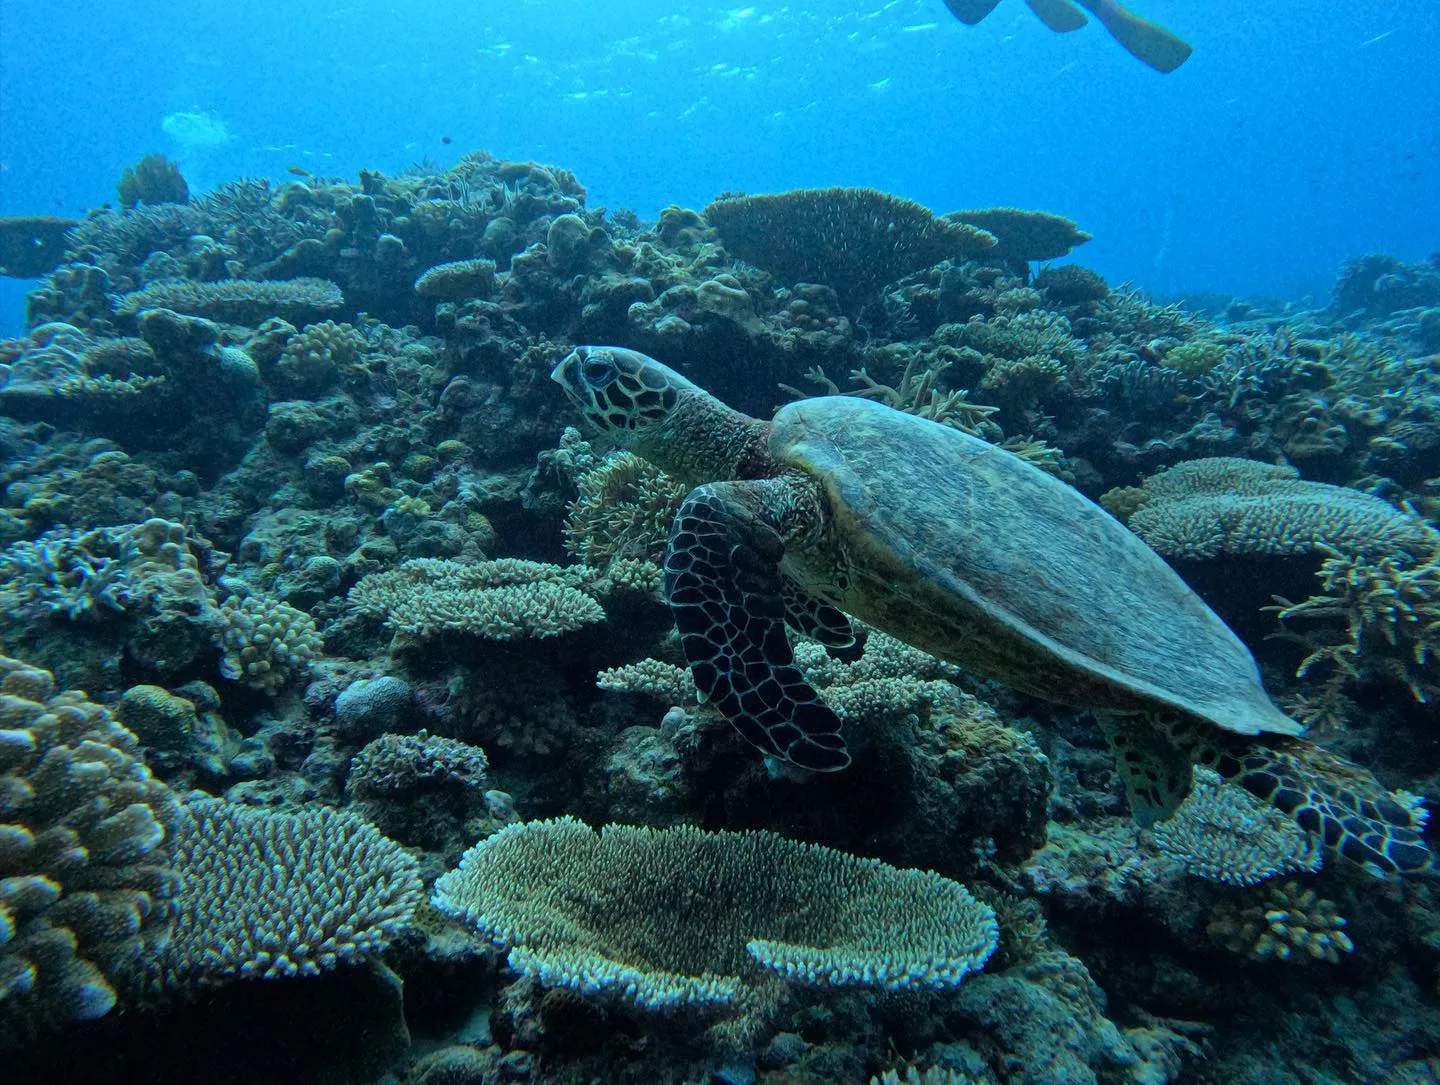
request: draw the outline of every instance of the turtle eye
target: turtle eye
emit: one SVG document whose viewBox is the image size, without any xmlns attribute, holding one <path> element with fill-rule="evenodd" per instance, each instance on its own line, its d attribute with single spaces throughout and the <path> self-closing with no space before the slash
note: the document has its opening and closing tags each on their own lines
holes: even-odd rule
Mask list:
<svg viewBox="0 0 1440 1085">
<path fill-rule="evenodd" d="M 584 362 L 581 375 L 588 385 L 597 390 L 602 390 L 616 379 L 617 373 L 613 364 L 608 362 L 596 359 L 590 359 Z"/>
</svg>

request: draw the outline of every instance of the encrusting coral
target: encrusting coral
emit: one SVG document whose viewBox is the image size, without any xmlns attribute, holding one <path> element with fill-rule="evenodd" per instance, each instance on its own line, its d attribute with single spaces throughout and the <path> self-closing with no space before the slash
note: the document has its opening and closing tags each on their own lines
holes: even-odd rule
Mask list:
<svg viewBox="0 0 1440 1085">
<path fill-rule="evenodd" d="M 509 950 L 510 966 L 545 983 L 591 994 L 605 992 L 649 1009 L 682 1004 L 726 1005 L 745 999 L 748 989 L 768 973 L 802 985 L 906 989 L 953 988 L 988 959 L 999 937 L 993 912 L 956 883 L 929 872 L 899 869 L 767 832 L 707 833 L 687 826 L 665 830 L 613 825 L 597 832 L 571 817 L 509 826 L 476 845 L 435 886 L 434 904 Z"/>
</svg>

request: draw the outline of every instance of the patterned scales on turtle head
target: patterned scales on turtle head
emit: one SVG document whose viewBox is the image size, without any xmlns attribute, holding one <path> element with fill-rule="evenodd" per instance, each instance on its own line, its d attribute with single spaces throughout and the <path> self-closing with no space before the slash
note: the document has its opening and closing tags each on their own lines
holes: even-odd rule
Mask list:
<svg viewBox="0 0 1440 1085">
<path fill-rule="evenodd" d="M 815 633 L 834 651 L 846 651 L 855 639 L 841 610 L 943 659 L 1035 695 L 1112 716 L 1124 777 L 1138 816 L 1149 819 L 1174 808 L 1191 786 L 1190 764 L 1203 760 L 1295 817 L 1340 853 L 1380 872 L 1426 870 L 1431 862 L 1414 817 L 1368 775 L 1293 738 L 1303 729 L 1271 703 L 1249 651 L 1164 561 L 1114 518 L 1061 481 L 1003 450 L 954 429 L 864 399 L 832 395 L 791 402 L 768 423 L 737 412 L 657 360 L 622 347 L 576 347 L 551 374 L 586 418 L 616 442 L 693 486 L 674 522 L 664 573 L 665 592 L 698 688 L 746 739 L 770 756 L 810 771 L 839 771 L 850 763 L 838 718 L 795 666 L 785 626 Z"/>
</svg>

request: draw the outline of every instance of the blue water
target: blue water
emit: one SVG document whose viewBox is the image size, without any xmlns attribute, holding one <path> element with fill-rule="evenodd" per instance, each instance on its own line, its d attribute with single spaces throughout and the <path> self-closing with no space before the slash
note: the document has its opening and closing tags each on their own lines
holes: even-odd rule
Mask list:
<svg viewBox="0 0 1440 1085">
<path fill-rule="evenodd" d="M 671 0 L 508 0 L 503 4 L 262 1 L 181 6 L 151 1 L 72 3 L 6 0 L 0 34 L 0 213 L 79 214 L 110 199 L 122 168 L 156 149 L 178 159 L 195 192 L 241 175 L 283 177 L 288 165 L 351 178 L 363 166 L 392 172 L 422 158 L 445 164 L 472 148 L 571 167 L 588 188 L 591 206 L 630 207 L 648 217 L 670 202 L 699 208 L 721 190 L 769 191 L 804 185 L 868 184 L 916 199 L 938 211 L 1005 203 L 1064 212 L 1096 236 L 1079 257 L 1114 281 L 1130 280 L 1157 294 L 1201 290 L 1322 299 L 1343 260 L 1373 250 L 1419 260 L 1440 245 L 1440 127 L 1433 122 L 1440 95 L 1440 7 L 1398 0 L 1343 4 L 1270 0 L 1136 0 L 1136 9 L 1194 43 L 1194 57 L 1171 76 L 1152 72 L 1124 53 L 1096 24 L 1065 37 L 1047 31 L 1018 0 L 1007 0 L 978 28 L 961 26 L 938 0 L 766 2 L 732 6 Z M 25 284 L 4 279 L 0 295 L 0 335 L 18 330 Z"/>
</svg>

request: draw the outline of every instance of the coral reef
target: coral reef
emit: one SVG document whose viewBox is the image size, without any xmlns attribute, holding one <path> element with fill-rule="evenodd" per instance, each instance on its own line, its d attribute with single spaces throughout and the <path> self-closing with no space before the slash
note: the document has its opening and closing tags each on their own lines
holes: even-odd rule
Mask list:
<svg viewBox="0 0 1440 1085">
<path fill-rule="evenodd" d="M 1150 832 L 1131 822 L 1113 759 L 1089 715 L 1026 698 L 869 629 L 844 650 L 790 632 L 796 664 L 840 716 L 855 762 L 844 773 L 806 777 L 760 759 L 696 692 L 661 595 L 665 548 L 683 485 L 599 437 L 592 446 L 548 376 L 577 342 L 642 349 L 755 418 L 793 395 L 856 395 L 965 431 L 1038 465 L 1101 503 L 1171 562 L 1252 651 L 1271 694 L 1317 746 L 1280 767 L 1317 772 L 1417 840 L 1440 793 L 1436 734 L 1440 284 L 1436 263 L 1365 255 L 1344 268 L 1324 309 L 1237 298 L 1153 298 L 1064 259 L 1087 235 L 1063 217 L 1005 207 L 940 216 L 899 197 L 850 187 L 718 198 L 701 213 L 671 205 L 654 220 L 594 206 L 569 170 L 475 153 L 398 172 L 239 180 L 172 204 L 161 187 L 80 219 L 0 219 L 0 271 L 38 275 L 21 333 L 0 345 L 0 639 L 0 706 L 0 1040 L 11 1076 L 26 1080 L 448 1081 L 975 1082 L 1402 1081 L 1434 1076 L 1438 903 L 1431 879 L 1360 879 L 1246 792 L 1199 769 L 1188 801 Z M 476 922 L 449 919 L 419 897 L 470 883 L 454 866 L 478 840 Z M 731 1001 L 638 1007 L 686 991 Z M 219 1050 L 226 1065 L 184 1064 L 184 1052 Z"/>
</svg>

